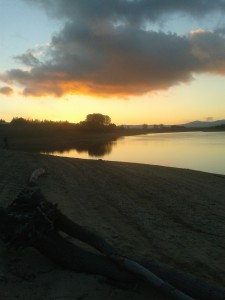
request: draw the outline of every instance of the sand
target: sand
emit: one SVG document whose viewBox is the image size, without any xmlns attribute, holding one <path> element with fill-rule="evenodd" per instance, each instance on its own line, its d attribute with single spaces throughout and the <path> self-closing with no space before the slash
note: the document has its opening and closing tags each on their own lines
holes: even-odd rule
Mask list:
<svg viewBox="0 0 225 300">
<path fill-rule="evenodd" d="M 0 150 L 0 206 L 6 206 L 14 200 L 17 195 L 26 185 L 27 180 L 34 168 L 45 167 L 48 173 L 39 180 L 39 185 L 43 193 L 48 200 L 58 204 L 62 212 L 76 222 L 98 233 L 116 248 L 124 255 L 162 262 L 182 271 L 196 276 L 209 282 L 225 286 L 225 176 L 189 170 L 149 165 L 106 161 L 102 160 L 85 160 L 30 154 L 21 152 Z M 0 299 L 81 299 L 89 300 L 94 299 L 168 299 L 157 291 L 145 285 L 139 285 L 125 289 L 112 285 L 102 276 L 77 273 L 61 268 L 31 248 L 18 251 L 9 250 L 0 242 Z"/>
</svg>

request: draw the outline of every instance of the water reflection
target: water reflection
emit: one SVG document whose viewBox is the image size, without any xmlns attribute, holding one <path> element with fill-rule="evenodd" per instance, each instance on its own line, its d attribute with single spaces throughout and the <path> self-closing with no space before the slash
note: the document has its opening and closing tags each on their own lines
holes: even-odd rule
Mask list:
<svg viewBox="0 0 225 300">
<path fill-rule="evenodd" d="M 92 145 L 91 145 L 84 149 L 79 149 L 79 147 L 76 149 L 78 153 L 89 153 L 87 154 L 91 157 L 103 157 L 105 155 L 109 155 L 112 151 L 113 146 L 117 144 L 116 143 L 115 141 L 111 142 L 100 143 Z"/>
<path fill-rule="evenodd" d="M 103 156 L 108 155 L 112 152 L 113 145 L 114 146 L 116 146 L 117 142 L 115 141 L 106 141 L 108 142 L 91 143 L 87 143 L 84 145 L 81 143 L 80 145 L 79 143 L 72 147 L 62 149 L 58 150 L 57 149 L 53 150 L 46 150 L 46 149 L 41 151 L 42 154 L 50 154 L 54 155 L 61 156 L 73 157 L 82 156 L 82 154 L 87 155 L 91 158 L 105 157 Z"/>
<path fill-rule="evenodd" d="M 176 133 L 150 134 L 125 137 L 116 141 L 112 141 L 104 143 L 97 143 L 84 147 L 74 147 L 72 149 L 62 152 L 57 151 L 51 152 L 51 154 L 63 156 L 87 159 L 101 157 L 107 160 L 116 161 L 120 161 L 152 164 L 166 166 L 185 168 L 221 174 L 225 174 L 225 132 L 187 132 L 185 133 Z"/>
</svg>

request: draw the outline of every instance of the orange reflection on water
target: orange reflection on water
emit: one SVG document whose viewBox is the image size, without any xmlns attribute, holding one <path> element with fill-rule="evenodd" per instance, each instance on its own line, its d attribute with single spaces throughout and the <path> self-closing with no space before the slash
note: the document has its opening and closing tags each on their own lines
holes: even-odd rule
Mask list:
<svg viewBox="0 0 225 300">
<path fill-rule="evenodd" d="M 125 137 L 113 144 L 112 151 L 100 157 L 106 160 L 131 162 L 150 164 L 191 169 L 215 173 L 221 174 L 225 174 L 225 132 L 188 132 L 184 133 L 175 133 L 153 134 L 141 135 Z M 51 154 L 56 155 L 86 159 L 93 158 L 100 158 L 88 155 L 88 152 L 77 153 L 76 149 L 62 153 L 54 152 Z"/>
</svg>

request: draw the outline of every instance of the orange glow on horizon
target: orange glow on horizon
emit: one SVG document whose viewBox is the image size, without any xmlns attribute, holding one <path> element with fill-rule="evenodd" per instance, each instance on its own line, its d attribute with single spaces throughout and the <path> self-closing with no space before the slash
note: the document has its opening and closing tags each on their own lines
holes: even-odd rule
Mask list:
<svg viewBox="0 0 225 300">
<path fill-rule="evenodd" d="M 57 121 L 59 120 L 77 123 L 84 120 L 88 114 L 95 113 L 99 113 L 110 116 L 112 122 L 118 125 L 124 124 L 127 125 L 149 124 L 147 125 L 161 124 L 170 125 L 187 123 L 196 120 L 205 120 L 210 117 L 215 120 L 225 119 L 224 113 L 225 109 L 224 94 L 224 78 L 201 76 L 198 75 L 193 82 L 186 84 L 181 84 L 167 90 L 145 94 L 141 96 L 126 96 L 116 97 L 115 95 L 110 97 L 90 96 L 85 85 L 80 87 L 80 92 L 85 91 L 87 95 L 77 94 L 73 95 L 69 94 L 61 97 L 52 95 L 32 96 L 28 96 L 24 97 L 18 90 L 12 95 L 1 95 L 0 100 L 0 118 L 10 121 L 14 117 L 19 117 L 36 119 Z M 70 88 L 74 88 L 73 82 L 65 82 L 63 88 L 65 91 Z M 217 104 L 215 106 L 214 98 Z M 52 88 L 54 83 L 51 83 Z M 48 87 L 46 82 L 46 88 Z"/>
<path fill-rule="evenodd" d="M 22 95 L 32 97 L 46 97 L 50 96 L 59 97 L 63 97 L 74 95 L 87 96 L 97 98 L 110 98 L 114 97 L 123 99 L 128 97 L 135 96 L 141 96 L 148 92 L 149 88 L 148 84 L 139 84 L 129 85 L 131 84 L 123 85 L 111 85 L 113 84 L 103 85 L 90 82 L 81 82 L 67 81 L 61 80 L 56 82 L 49 80 L 44 80 L 40 84 L 36 83 L 34 87 L 28 85 L 22 93 Z M 163 88 L 167 89 L 166 87 Z"/>
</svg>

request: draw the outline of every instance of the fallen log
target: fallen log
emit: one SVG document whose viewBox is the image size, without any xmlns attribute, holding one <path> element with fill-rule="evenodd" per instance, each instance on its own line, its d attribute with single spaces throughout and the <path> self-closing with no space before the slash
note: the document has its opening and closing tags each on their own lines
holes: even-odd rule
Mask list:
<svg viewBox="0 0 225 300">
<path fill-rule="evenodd" d="M 183 273 L 167 265 L 156 262 L 149 262 L 135 258 L 124 257 L 101 237 L 85 228 L 73 222 L 64 215 L 60 213 L 59 216 L 60 230 L 92 246 L 98 250 L 123 268 L 133 273 L 135 277 L 146 279 L 144 274 L 149 271 L 154 274 L 147 273 L 151 277 L 147 279 L 152 285 L 161 290 L 166 294 L 175 299 L 182 299 L 183 296 L 180 291 L 189 295 L 195 299 L 206 300 L 212 300 L 216 299 L 221 300 L 225 300 L 225 289 L 215 285 L 208 283 L 201 279 L 188 274 Z M 158 278 L 154 278 L 155 274 Z M 145 270 L 141 269 L 143 266 Z"/>
<path fill-rule="evenodd" d="M 178 289 L 180 289 L 184 292 L 191 296 L 195 299 L 202 300 L 225 300 L 225 288 L 215 284 L 210 283 L 202 279 L 187 273 L 181 271 L 164 264 L 158 262 L 152 261 L 144 261 L 140 259 L 137 261 L 145 266 L 145 267 L 164 280 L 168 281 L 172 285 Z"/>
<path fill-rule="evenodd" d="M 180 290 L 179 290 L 166 281 L 159 277 L 151 271 L 141 264 L 137 262 L 125 257 L 126 258 L 119 258 L 120 262 L 120 264 L 130 271 L 135 275 L 148 282 L 154 287 L 158 289 L 163 293 L 168 296 L 174 299 L 181 300 L 191 300 L 195 299 L 191 297 L 186 294 Z"/>
<path fill-rule="evenodd" d="M 133 259 L 124 257 L 101 237 L 85 228 L 73 222 L 59 211 L 58 207 L 47 201 L 41 191 L 36 187 L 38 178 L 44 173 L 42 168 L 37 170 L 30 178 L 28 187 L 23 190 L 18 196 L 13 203 L 6 208 L 0 208 L 0 236 L 9 246 L 16 247 L 33 247 L 39 250 L 43 254 L 62 266 L 75 271 L 98 274 L 106 276 L 114 280 L 125 282 L 131 282 L 145 280 L 173 299 L 187 300 L 192 298 L 206 300 L 225 300 L 225 289 L 212 285 L 186 274 L 181 273 L 167 266 L 152 262 L 146 262 L 139 259 Z M 61 231 L 96 248 L 101 254 L 95 254 L 80 248 L 60 235 Z"/>
<path fill-rule="evenodd" d="M 59 213 L 57 220 L 58 228 L 73 237 L 87 243 L 107 256 L 94 256 L 88 252 L 84 253 L 85 250 L 79 251 L 80 258 L 74 256 L 75 252 L 78 253 L 78 249 L 77 247 L 72 250 L 73 254 L 72 256 L 68 254 L 66 257 L 71 257 L 68 262 L 65 257 L 62 262 L 61 258 L 59 263 L 66 267 L 73 268 L 77 271 L 78 265 L 77 258 L 82 264 L 81 269 L 90 272 L 99 272 L 99 274 L 103 274 L 115 280 L 126 281 L 128 282 L 133 281 L 137 278 L 148 281 L 153 287 L 160 289 L 160 291 L 174 299 L 183 300 L 191 300 L 192 298 L 186 295 L 155 275 L 149 270 L 148 270 L 142 265 L 138 263 L 120 255 L 115 249 L 99 236 L 73 222 L 61 213 Z M 57 244 L 65 247 L 62 251 L 64 254 L 68 249 L 69 245 L 64 245 L 64 242 L 58 238 Z M 48 244 L 47 248 L 44 249 L 46 256 L 46 249 L 50 256 L 52 251 L 52 245 Z M 43 252 L 43 245 L 40 246 L 39 251 Z M 59 262 L 59 256 L 55 259 Z M 45 243 L 45 247 L 49 241 Z M 55 243 L 55 238 L 52 239 Z M 39 248 L 39 245 L 35 246 Z M 82 258 L 84 254 L 85 258 Z"/>
<path fill-rule="evenodd" d="M 151 271 L 165 282 L 170 284 L 177 289 L 181 290 L 196 299 L 209 300 L 215 300 L 213 299 L 224 300 L 225 298 L 225 289 L 219 286 L 208 283 L 200 279 L 189 274 L 186 274 L 164 264 L 156 262 L 147 262 L 143 260 L 135 258 L 128 258 L 124 257 L 115 249 L 101 237 L 85 228 L 71 221 L 71 220 L 61 213 L 59 213 L 58 218 L 60 225 L 60 229 L 71 236 L 84 242 L 92 246 L 124 268 L 128 269 L 137 275 L 138 275 L 139 271 L 131 270 L 129 266 L 129 262 L 135 262 L 142 266 Z M 167 293 L 167 285 L 165 285 L 165 293 Z"/>
<path fill-rule="evenodd" d="M 39 177 L 45 174 L 46 172 L 47 171 L 43 168 L 37 168 L 39 169 L 35 169 L 32 173 L 29 179 L 28 184 L 30 186 L 32 186 L 37 185 Z"/>
</svg>

